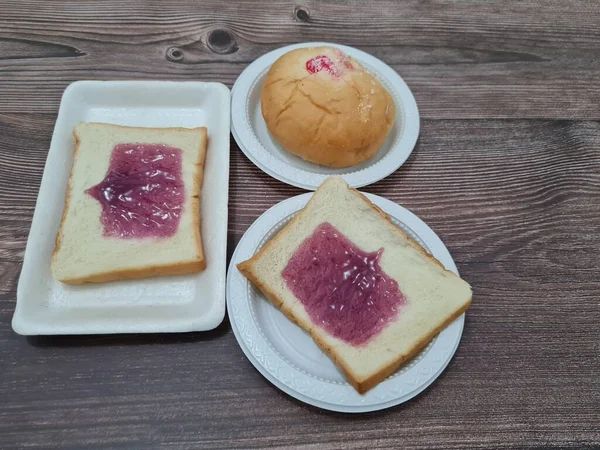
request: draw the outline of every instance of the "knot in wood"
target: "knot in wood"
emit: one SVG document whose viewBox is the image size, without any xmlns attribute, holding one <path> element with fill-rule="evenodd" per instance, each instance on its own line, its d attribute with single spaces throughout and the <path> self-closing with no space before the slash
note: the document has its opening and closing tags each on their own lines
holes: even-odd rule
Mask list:
<svg viewBox="0 0 600 450">
<path fill-rule="evenodd" d="M 238 47 L 234 37 L 228 30 L 222 29 L 216 29 L 211 32 L 208 36 L 207 43 L 207 47 L 213 52 L 219 54 L 228 54 L 236 52 L 238 49 Z"/>
</svg>

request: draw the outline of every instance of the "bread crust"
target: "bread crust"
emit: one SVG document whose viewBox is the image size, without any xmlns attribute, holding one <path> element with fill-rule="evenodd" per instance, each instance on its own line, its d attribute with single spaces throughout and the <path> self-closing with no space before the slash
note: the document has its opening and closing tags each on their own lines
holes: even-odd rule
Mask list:
<svg viewBox="0 0 600 450">
<path fill-rule="evenodd" d="M 59 225 L 59 230 L 55 239 L 55 247 L 52 256 L 52 261 L 54 261 L 61 247 L 63 235 L 63 226 L 67 216 L 70 203 L 71 194 L 75 168 L 78 157 L 79 156 L 80 138 L 76 131 L 76 127 L 73 130 L 73 136 L 75 140 L 75 144 L 73 152 L 73 162 L 71 168 L 64 201 L 64 206 L 60 224 Z"/>
<path fill-rule="evenodd" d="M 192 206 L 193 216 L 192 216 L 195 241 L 196 246 L 197 260 L 189 263 L 178 265 L 186 267 L 180 267 L 172 266 L 171 269 L 178 271 L 169 273 L 164 272 L 163 275 L 181 274 L 197 272 L 203 271 L 206 267 L 206 261 L 203 248 L 201 229 L 202 220 L 201 211 L 201 201 L 200 196 L 202 191 L 202 187 L 204 179 L 204 172 L 206 156 L 209 144 L 209 140 L 206 127 L 199 127 L 203 135 L 203 148 L 199 153 L 199 158 L 196 162 L 196 172 L 194 178 L 194 182 L 192 200 Z M 197 265 L 194 267 L 194 262 Z"/>
<path fill-rule="evenodd" d="M 60 281 L 66 284 L 75 284 L 98 283 L 121 280 L 145 278 L 157 276 L 178 275 L 200 272 L 206 268 L 206 264 L 203 258 L 202 260 L 166 265 L 148 266 L 134 269 L 120 270 L 96 274 L 85 277 L 69 279 L 61 279 Z"/>
<path fill-rule="evenodd" d="M 196 168 L 193 179 L 191 208 L 194 233 L 194 240 L 196 248 L 196 260 L 180 262 L 174 264 L 142 266 L 132 269 L 115 270 L 83 277 L 69 278 L 63 278 L 58 281 L 67 284 L 75 284 L 98 283 L 121 280 L 194 273 L 203 271 L 207 264 L 204 256 L 201 232 L 201 202 L 200 197 L 204 176 L 204 170 L 206 155 L 208 148 L 208 136 L 206 127 L 187 128 L 181 127 L 170 127 L 169 130 L 186 131 L 195 130 L 204 134 L 198 152 L 198 159 L 195 163 Z M 72 132 L 75 139 L 74 155 L 65 197 L 65 204 L 55 242 L 55 246 L 52 256 L 52 262 L 60 250 L 63 236 L 63 225 L 69 211 L 74 173 L 81 143 L 81 139 L 77 132 L 77 126 Z M 134 129 L 142 132 L 157 128 L 139 127 L 129 127 L 125 126 L 99 123 L 92 123 L 96 125 L 109 126 L 113 128 L 125 128 L 129 130 Z"/>
<path fill-rule="evenodd" d="M 253 272 L 253 266 L 266 252 L 280 240 L 284 239 L 294 223 L 298 221 L 314 197 L 314 195 L 302 210 L 272 239 L 258 252 L 246 261 L 236 264 L 239 271 L 257 288 L 264 294 L 271 303 L 281 311 L 294 323 L 306 330 L 315 342 L 332 360 L 344 373 L 348 381 L 360 394 L 364 394 L 391 375 L 405 362 L 416 355 L 438 334 L 446 327 L 467 310 L 471 303 L 472 296 L 462 308 L 445 318 L 439 327 L 434 329 L 405 353 L 401 355 L 389 364 L 369 377 L 361 380 L 343 361 L 339 359 L 333 350 L 316 332 L 316 326 L 312 322 L 308 323 L 296 316 L 292 311 L 285 307 L 283 300 L 274 292 L 267 287 Z M 448 270 L 435 258 L 431 255 L 401 229 L 393 224 L 389 216 L 365 196 L 357 190 L 349 188 L 353 195 L 356 195 L 380 215 L 394 232 L 398 233 L 413 247 L 429 260 L 435 263 L 451 276 L 456 277 L 454 273 Z M 318 190 L 324 186 L 331 178 L 324 182 Z"/>
</svg>

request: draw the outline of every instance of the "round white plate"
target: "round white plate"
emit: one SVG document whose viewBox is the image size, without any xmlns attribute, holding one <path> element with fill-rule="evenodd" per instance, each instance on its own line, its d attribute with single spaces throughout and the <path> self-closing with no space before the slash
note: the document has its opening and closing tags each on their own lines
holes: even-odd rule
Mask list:
<svg viewBox="0 0 600 450">
<path fill-rule="evenodd" d="M 307 193 L 284 201 L 274 206 L 259 217 L 243 236 L 234 253 L 229 268 L 227 282 L 227 310 L 234 333 L 244 353 L 260 373 L 281 390 L 301 401 L 328 410 L 353 413 L 381 410 L 405 402 L 420 393 L 438 377 L 447 365 L 457 349 L 463 330 L 464 314 L 447 327 L 418 355 L 399 368 L 397 372 L 364 395 L 360 395 L 345 380 L 342 374 L 329 358 L 318 347 L 307 333 L 288 319 L 256 290 L 236 268 L 236 264 L 250 258 L 292 219 L 295 213 L 305 206 L 313 193 Z M 386 199 L 370 194 L 366 194 L 369 199 L 387 213 L 393 221 L 439 260 L 448 269 L 457 273 L 456 267 L 448 251 L 441 240 L 423 221 L 406 209 Z"/>
<path fill-rule="evenodd" d="M 344 178 L 352 188 L 361 187 L 381 180 L 399 168 L 408 158 L 416 144 L 419 133 L 419 112 L 414 98 L 409 88 L 400 76 L 390 67 L 378 59 L 360 50 L 350 47 L 336 44 L 316 42 L 309 42 L 284 47 L 265 54 L 247 67 L 235 82 L 232 91 L 232 112 L 231 131 L 238 145 L 248 158 L 262 170 L 275 178 L 292 185 L 314 191 L 329 175 L 338 175 Z M 369 160 L 361 164 L 350 168 L 334 169 L 308 162 L 285 151 L 271 136 L 262 117 L 260 106 L 260 91 L 269 68 L 280 56 L 294 49 L 323 45 L 336 47 L 357 60 L 380 80 L 393 97 L 397 108 L 397 119 L 388 138 L 377 154 Z"/>
</svg>

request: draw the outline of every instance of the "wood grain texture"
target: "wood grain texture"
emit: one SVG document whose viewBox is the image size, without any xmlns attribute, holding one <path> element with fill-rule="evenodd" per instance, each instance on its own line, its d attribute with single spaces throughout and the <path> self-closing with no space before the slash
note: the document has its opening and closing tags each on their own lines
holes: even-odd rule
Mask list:
<svg viewBox="0 0 600 450">
<path fill-rule="evenodd" d="M 600 448 L 600 307 L 600 151 L 599 4 L 592 1 L 426 1 L 328 2 L 106 1 L 0 1 L 0 299 L 0 448 L 173 448 L 342 448 L 483 449 Z M 295 401 L 269 384 L 244 357 L 226 321 L 213 332 L 172 335 L 22 338 L 10 330 L 20 267 L 61 94 L 68 83 L 78 79 L 138 79 L 219 80 L 231 85 L 243 68 L 258 56 L 280 45 L 307 40 L 328 40 L 358 46 L 390 63 L 413 88 L 424 120 L 418 146 L 406 164 L 388 178 L 364 189 L 406 206 L 428 223 L 447 244 L 463 277 L 473 285 L 474 295 L 461 344 L 449 367 L 430 389 L 406 404 L 383 412 L 352 416 L 324 412 Z M 247 227 L 268 207 L 302 191 L 268 177 L 248 161 L 232 140 L 228 248 L 229 256 Z"/>
<path fill-rule="evenodd" d="M 0 6 L 0 111 L 13 112 L 22 110 L 55 112 L 62 91 L 68 83 L 80 79 L 189 79 L 221 81 L 231 85 L 246 65 L 264 53 L 285 44 L 313 40 L 331 41 L 357 46 L 384 60 L 400 73 L 413 89 L 423 118 L 539 118 L 600 119 L 600 28 L 599 24 L 600 4 L 594 1 L 561 0 L 541 1 L 480 0 L 337 2 L 309 1 L 297 4 L 287 1 L 208 1 L 180 0 L 166 4 L 162 1 L 13 1 L 3 0 Z"/>
<path fill-rule="evenodd" d="M 216 332 L 164 336 L 21 338 L 10 330 L 18 268 L 34 205 L 33 200 L 52 130 L 52 114 L 2 116 L 2 142 L 13 142 L 12 164 L 24 168 L 0 194 L 2 233 L 0 263 L 3 289 L 0 293 L 0 398 L 0 449 L 22 446 L 80 448 L 85 445 L 112 448 L 256 448 L 290 446 L 301 448 L 590 448 L 600 444 L 598 413 L 600 394 L 597 323 L 600 286 L 598 267 L 600 213 L 600 123 L 571 121 L 424 121 L 419 146 L 406 165 L 388 178 L 365 190 L 388 197 L 414 211 L 433 227 L 450 248 L 462 274 L 475 288 L 461 347 L 448 369 L 431 389 L 409 403 L 385 412 L 351 417 L 319 411 L 282 395 L 255 371 L 240 350 L 226 321 Z M 232 149 L 229 245 L 230 252 L 248 226 L 268 207 L 301 191 L 270 178 L 253 166 L 236 147 Z M 11 175 L 2 163 L 0 177 Z M 37 130 L 26 139 L 18 139 L 32 129 Z"/>
</svg>

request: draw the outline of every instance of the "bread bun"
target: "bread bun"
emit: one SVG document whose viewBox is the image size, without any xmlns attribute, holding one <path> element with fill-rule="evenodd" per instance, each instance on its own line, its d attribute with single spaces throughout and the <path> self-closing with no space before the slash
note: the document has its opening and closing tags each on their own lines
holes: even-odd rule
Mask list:
<svg viewBox="0 0 600 450">
<path fill-rule="evenodd" d="M 376 78 L 357 62 L 338 49 L 330 47 L 314 47 L 293 50 L 280 57 L 270 68 L 261 92 L 261 104 L 262 114 L 272 136 L 288 151 L 308 161 L 331 167 L 349 167 L 363 162 L 375 155 L 387 137 L 395 121 L 395 107 L 392 97 Z"/>
</svg>

